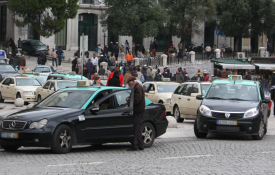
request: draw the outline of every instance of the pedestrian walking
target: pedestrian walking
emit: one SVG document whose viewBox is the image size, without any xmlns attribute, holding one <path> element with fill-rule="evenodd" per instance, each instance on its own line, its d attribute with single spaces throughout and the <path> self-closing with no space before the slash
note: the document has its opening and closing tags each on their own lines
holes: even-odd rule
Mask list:
<svg viewBox="0 0 275 175">
<path fill-rule="evenodd" d="M 91 79 L 91 75 L 93 74 L 93 62 L 92 64 L 91 59 L 88 59 L 88 62 L 86 64 L 87 69 L 87 73 L 88 79 Z"/>
<path fill-rule="evenodd" d="M 150 66 L 149 66 L 146 72 L 147 72 L 147 81 L 153 81 L 152 67 Z"/>
<path fill-rule="evenodd" d="M 98 65 L 98 58 L 97 58 L 95 53 L 94 53 L 92 58 L 91 59 L 91 63 L 92 61 L 93 65 Z"/>
<path fill-rule="evenodd" d="M 19 66 L 20 74 L 22 74 L 22 69 L 25 75 L 26 61 L 25 57 L 23 54 L 19 61 Z"/>
<path fill-rule="evenodd" d="M 126 62 L 127 61 L 128 66 L 131 66 L 131 64 L 133 60 L 133 56 L 131 51 L 129 51 L 129 52 L 125 57 Z"/>
<path fill-rule="evenodd" d="M 217 69 L 216 77 L 221 77 L 221 73 L 219 69 Z"/>
<path fill-rule="evenodd" d="M 105 74 L 105 70 L 102 65 L 101 65 L 99 69 L 98 74 L 103 76 Z"/>
<path fill-rule="evenodd" d="M 15 51 L 16 50 L 16 46 L 12 38 L 11 37 L 8 43 L 8 45 L 11 47 L 12 53 L 13 58 L 16 54 Z"/>
<path fill-rule="evenodd" d="M 195 72 L 195 76 L 199 82 L 200 80 L 201 82 L 201 78 L 203 78 L 203 73 L 200 69 L 199 67 L 196 73 Z"/>
<path fill-rule="evenodd" d="M 108 86 L 121 87 L 120 84 L 120 80 L 119 76 L 121 75 L 120 71 L 115 71 L 111 79 L 109 80 L 108 85 Z"/>
<path fill-rule="evenodd" d="M 152 41 L 150 42 L 150 46 L 149 51 L 150 49 L 149 53 L 151 57 L 153 57 L 154 45 Z"/>
<path fill-rule="evenodd" d="M 128 71 L 127 70 L 124 76 L 124 84 L 126 85 L 127 84 L 127 80 L 132 76 L 131 72 L 132 70 L 131 66 Z"/>
<path fill-rule="evenodd" d="M 54 61 L 56 64 L 56 68 L 57 66 L 57 55 L 55 50 L 53 47 L 51 54 L 52 62 L 52 66 L 54 66 Z"/>
<path fill-rule="evenodd" d="M 116 42 L 116 44 L 114 46 L 114 50 L 116 61 L 118 61 L 119 49 L 118 42 Z"/>
<path fill-rule="evenodd" d="M 120 67 L 118 66 L 116 66 L 113 72 L 110 73 L 108 78 L 106 86 L 108 86 L 109 81 L 114 75 L 115 71 L 121 72 L 120 71 Z M 120 83 L 120 87 L 124 86 L 123 85 L 123 80 L 124 78 L 122 74 L 120 72 L 119 79 Z"/>
<path fill-rule="evenodd" d="M 181 72 L 180 73 L 178 69 L 176 72 L 176 82 L 179 83 L 183 83 L 184 81 L 184 77 Z"/>
<path fill-rule="evenodd" d="M 121 61 L 126 57 L 124 56 L 125 54 L 124 50 L 125 52 L 124 44 L 121 44 L 120 51 L 121 57 Z"/>
<path fill-rule="evenodd" d="M 75 69 L 79 69 L 77 67 L 77 61 L 78 57 L 74 57 L 76 58 L 72 61 L 72 71 L 75 71 L 77 73 L 79 72 Z"/>
<path fill-rule="evenodd" d="M 128 40 L 125 41 L 126 54 L 128 54 L 129 53 L 130 47 Z"/>
<path fill-rule="evenodd" d="M 205 82 L 209 81 L 209 76 L 207 71 L 205 69 L 204 71 L 204 75 L 203 79 Z"/>
<path fill-rule="evenodd" d="M 114 46 L 113 42 L 111 42 L 110 47 L 111 54 L 114 54 Z"/>
<path fill-rule="evenodd" d="M 56 53 L 57 53 L 58 61 L 58 66 L 61 66 L 62 57 L 62 53 L 63 55 L 64 53 L 61 47 L 59 45 L 59 47 Z M 80 57 L 79 53 L 78 56 L 77 54 L 78 58 Z M 80 49 L 79 52 L 80 54 Z"/>
<path fill-rule="evenodd" d="M 110 62 L 111 66 L 115 66 L 116 62 L 116 58 L 115 58 L 114 54 L 111 54 L 111 57 Z"/>
<path fill-rule="evenodd" d="M 40 56 L 41 57 L 42 65 L 45 65 L 47 61 L 47 58 L 44 52 L 45 51 L 43 51 Z"/>
<path fill-rule="evenodd" d="M 22 42 L 20 37 L 18 41 L 17 40 L 18 44 L 18 48 L 21 48 L 22 50 Z"/>
<path fill-rule="evenodd" d="M 140 122 L 143 116 L 143 114 L 145 110 L 145 93 L 143 87 L 136 81 L 136 77 L 133 76 L 128 79 L 127 83 L 134 91 L 134 95 L 133 97 L 129 97 L 125 100 L 130 104 L 130 98 L 133 98 L 133 114 L 134 122 L 133 120 L 134 137 L 133 139 L 131 148 L 127 149 L 127 151 L 133 151 L 144 150 L 144 143 L 142 139 L 142 135 L 140 126 Z"/>
</svg>

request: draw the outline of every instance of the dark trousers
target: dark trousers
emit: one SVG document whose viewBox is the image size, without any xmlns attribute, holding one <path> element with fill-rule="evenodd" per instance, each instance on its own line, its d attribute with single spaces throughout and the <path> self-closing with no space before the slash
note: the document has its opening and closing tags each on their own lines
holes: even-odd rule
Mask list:
<svg viewBox="0 0 275 175">
<path fill-rule="evenodd" d="M 132 148 L 135 149 L 144 148 L 144 143 L 142 139 L 142 135 L 140 127 L 140 122 L 143 116 L 143 112 L 142 114 L 135 114 L 133 115 L 134 117 L 133 127 L 134 131 L 134 136 L 132 144 Z"/>
<path fill-rule="evenodd" d="M 115 54 L 116 62 L 118 59 L 118 54 Z"/>
<path fill-rule="evenodd" d="M 56 64 L 56 68 L 57 66 L 57 58 L 52 58 L 52 66 L 54 66 L 54 61 Z"/>
<path fill-rule="evenodd" d="M 131 61 L 127 61 L 128 66 L 131 66 L 132 62 Z"/>
<path fill-rule="evenodd" d="M 60 56 L 58 56 L 58 65 L 61 66 L 62 57 Z"/>
</svg>

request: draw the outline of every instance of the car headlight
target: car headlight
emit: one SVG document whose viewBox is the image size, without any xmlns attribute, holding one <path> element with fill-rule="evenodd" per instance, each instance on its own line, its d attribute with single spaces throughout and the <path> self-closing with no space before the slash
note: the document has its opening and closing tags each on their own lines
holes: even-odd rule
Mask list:
<svg viewBox="0 0 275 175">
<path fill-rule="evenodd" d="M 170 104 L 171 102 L 171 98 L 168 98 L 166 101 L 166 103 Z"/>
<path fill-rule="evenodd" d="M 204 115 L 212 117 L 212 113 L 210 109 L 204 105 L 201 105 L 199 109 L 200 112 Z"/>
<path fill-rule="evenodd" d="M 44 127 L 48 122 L 48 120 L 47 119 L 43 119 L 38 122 L 36 122 L 30 123 L 32 124 L 28 127 L 31 129 L 40 129 Z"/>
<path fill-rule="evenodd" d="M 23 94 L 26 95 L 33 95 L 33 92 L 31 91 L 23 91 Z"/>
<path fill-rule="evenodd" d="M 254 108 L 247 110 L 244 115 L 244 118 L 248 118 L 253 117 L 257 115 L 258 115 L 259 111 L 257 108 Z"/>
</svg>

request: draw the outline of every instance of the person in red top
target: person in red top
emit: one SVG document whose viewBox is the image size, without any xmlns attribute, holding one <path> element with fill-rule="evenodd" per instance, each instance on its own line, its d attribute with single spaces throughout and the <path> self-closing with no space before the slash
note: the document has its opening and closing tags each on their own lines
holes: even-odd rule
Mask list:
<svg viewBox="0 0 275 175">
<path fill-rule="evenodd" d="M 172 40 L 169 44 L 169 48 L 171 48 L 171 46 L 174 47 L 173 42 Z"/>
<path fill-rule="evenodd" d="M 205 82 L 209 81 L 209 76 L 207 72 L 205 71 L 204 70 L 204 75 L 203 79 Z"/>
<path fill-rule="evenodd" d="M 113 76 L 115 71 L 120 71 L 120 67 L 118 66 L 116 66 L 114 71 L 110 73 L 108 78 L 106 86 L 108 86 L 109 79 L 110 80 Z M 120 85 L 122 88 L 123 84 L 124 78 L 122 74 L 120 73 L 119 77 L 120 81 Z"/>
</svg>

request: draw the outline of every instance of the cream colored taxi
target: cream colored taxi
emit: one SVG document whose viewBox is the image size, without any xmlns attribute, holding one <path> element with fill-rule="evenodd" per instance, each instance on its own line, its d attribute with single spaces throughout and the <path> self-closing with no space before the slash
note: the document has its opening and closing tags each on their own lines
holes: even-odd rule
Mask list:
<svg viewBox="0 0 275 175">
<path fill-rule="evenodd" d="M 54 92 L 55 92 L 60 89 L 62 89 L 68 87 L 72 87 L 77 86 L 77 81 L 67 80 L 48 80 L 44 85 L 38 88 L 37 87 L 36 93 L 37 101 L 40 101 L 46 97 Z"/>
<path fill-rule="evenodd" d="M 211 84 L 210 82 L 187 82 L 183 83 L 176 89 L 172 95 L 170 105 L 171 108 L 174 116 L 178 122 L 183 122 L 184 119 L 196 119 L 197 115 L 197 110 L 201 104 L 201 100 L 197 100 L 196 97 L 198 95 L 205 95 L 208 89 Z"/>
<path fill-rule="evenodd" d="M 27 75 L 21 75 L 23 76 L 9 77 L 5 78 L 0 84 L 0 102 L 4 102 L 4 100 L 14 100 L 18 98 L 22 98 L 24 101 L 25 102 L 32 102 L 36 101 L 36 89 L 41 86 L 41 85 L 35 77 L 27 77 Z"/>
<path fill-rule="evenodd" d="M 153 102 L 160 103 L 164 105 L 166 109 L 166 113 L 170 113 L 172 112 L 170 106 L 169 106 L 172 94 L 176 88 L 180 85 L 179 83 L 171 82 L 146 82 L 143 84 L 143 88 L 145 92 L 145 97 L 151 101 Z"/>
</svg>

